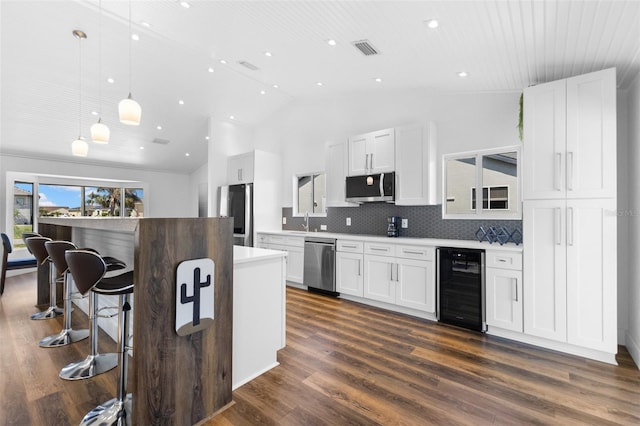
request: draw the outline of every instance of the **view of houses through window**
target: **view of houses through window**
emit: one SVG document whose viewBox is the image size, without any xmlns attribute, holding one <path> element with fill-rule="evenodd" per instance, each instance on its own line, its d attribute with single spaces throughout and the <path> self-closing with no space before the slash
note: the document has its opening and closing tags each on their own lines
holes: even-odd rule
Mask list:
<svg viewBox="0 0 640 426">
<path fill-rule="evenodd" d="M 13 240 L 16 247 L 23 245 L 21 238 L 22 232 L 33 231 L 34 213 L 36 208 L 38 217 L 79 217 L 83 216 L 96 217 L 144 217 L 144 190 L 140 188 L 106 187 L 48 184 L 38 184 L 36 197 L 34 196 L 36 187 L 34 183 L 16 181 L 14 185 L 14 233 Z"/>
</svg>

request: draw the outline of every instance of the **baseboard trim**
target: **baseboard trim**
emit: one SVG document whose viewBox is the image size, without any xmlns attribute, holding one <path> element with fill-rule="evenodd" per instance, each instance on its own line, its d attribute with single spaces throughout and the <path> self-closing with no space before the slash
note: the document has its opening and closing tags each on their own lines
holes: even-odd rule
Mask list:
<svg viewBox="0 0 640 426">
<path fill-rule="evenodd" d="M 640 371 L 640 342 L 627 330 L 626 339 L 626 347 L 631 356 Z"/>
</svg>

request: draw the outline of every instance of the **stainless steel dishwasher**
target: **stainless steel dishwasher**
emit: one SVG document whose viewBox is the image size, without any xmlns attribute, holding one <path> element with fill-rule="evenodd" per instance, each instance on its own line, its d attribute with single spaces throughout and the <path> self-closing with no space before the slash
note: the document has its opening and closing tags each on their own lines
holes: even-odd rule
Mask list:
<svg viewBox="0 0 640 426">
<path fill-rule="evenodd" d="M 316 290 L 334 295 L 336 295 L 335 264 L 335 257 L 336 239 L 321 237 L 305 236 L 304 255 L 304 283 L 310 291 Z"/>
</svg>

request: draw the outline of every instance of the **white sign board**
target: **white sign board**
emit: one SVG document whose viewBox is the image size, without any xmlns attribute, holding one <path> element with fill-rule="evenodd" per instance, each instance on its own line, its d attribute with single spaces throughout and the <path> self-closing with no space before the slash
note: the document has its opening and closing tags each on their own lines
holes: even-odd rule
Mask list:
<svg viewBox="0 0 640 426">
<path fill-rule="evenodd" d="M 185 336 L 202 330 L 213 324 L 214 316 L 214 272 L 215 266 L 213 260 L 208 258 L 183 261 L 179 264 L 176 273 L 176 315 L 175 330 L 178 335 Z"/>
</svg>

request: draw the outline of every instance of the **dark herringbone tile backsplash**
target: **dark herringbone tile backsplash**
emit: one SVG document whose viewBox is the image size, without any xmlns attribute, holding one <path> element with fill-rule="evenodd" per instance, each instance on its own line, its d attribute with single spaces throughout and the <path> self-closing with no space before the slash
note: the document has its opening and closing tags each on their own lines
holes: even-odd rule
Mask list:
<svg viewBox="0 0 640 426">
<path fill-rule="evenodd" d="M 442 219 L 442 206 L 397 206 L 393 204 L 381 203 L 368 203 L 355 207 L 342 207 L 328 208 L 327 217 L 309 217 L 310 230 L 320 230 L 320 225 L 327 225 L 327 232 L 386 236 L 388 216 L 398 216 L 408 219 L 408 229 L 400 229 L 400 237 L 452 239 L 469 240 L 476 239 L 475 234 L 479 227 L 504 226 L 511 230 L 517 227 L 522 229 L 522 220 L 494 220 L 490 219 L 474 220 L 460 220 Z M 287 224 L 282 226 L 282 230 L 302 230 L 303 217 L 292 217 L 292 208 L 282 208 L 282 215 L 286 218 Z M 346 217 L 351 217 L 351 226 L 346 226 Z"/>
</svg>

